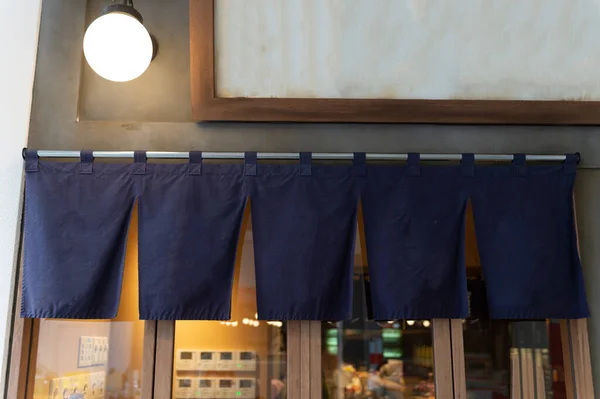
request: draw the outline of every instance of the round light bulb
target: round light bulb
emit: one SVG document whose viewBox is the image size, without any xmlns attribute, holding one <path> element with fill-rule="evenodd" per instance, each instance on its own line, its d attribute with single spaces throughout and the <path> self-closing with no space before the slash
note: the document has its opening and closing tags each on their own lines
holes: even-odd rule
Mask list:
<svg viewBox="0 0 600 399">
<path fill-rule="evenodd" d="M 430 322 L 428 320 L 424 320 L 423 322 L 423 326 L 427 328 L 428 327 L 430 327 Z"/>
<path fill-rule="evenodd" d="M 414 320 L 407 320 L 407 325 L 412 326 L 416 323 L 415 322 Z"/>
<path fill-rule="evenodd" d="M 153 43 L 150 35 L 140 21 L 133 16 L 123 12 L 110 12 L 93 21 L 88 28 L 84 36 L 83 49 L 86 60 L 92 69 L 103 78 L 116 82 L 124 82 L 132 80 L 140 76 L 148 68 L 153 57 Z"/>
</svg>

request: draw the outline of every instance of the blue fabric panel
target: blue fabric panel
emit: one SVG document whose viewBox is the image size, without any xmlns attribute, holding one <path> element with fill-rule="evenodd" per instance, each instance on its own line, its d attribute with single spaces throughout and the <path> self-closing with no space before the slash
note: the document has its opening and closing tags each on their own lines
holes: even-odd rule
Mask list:
<svg viewBox="0 0 600 399">
<path fill-rule="evenodd" d="M 464 231 L 467 196 L 462 184 L 463 170 L 462 166 L 443 167 L 419 165 L 418 156 L 412 154 L 406 166 L 369 165 L 367 169 L 367 182 L 362 198 L 374 320 L 442 318 L 465 318 L 468 313 L 466 280 Z"/>
<path fill-rule="evenodd" d="M 258 318 L 264 320 L 349 320 L 352 316 L 352 272 L 358 197 L 355 167 L 311 164 L 310 154 L 301 154 L 301 165 L 257 165 L 250 196 L 255 253 Z"/>
<path fill-rule="evenodd" d="M 589 315 L 577 245 L 573 201 L 576 155 L 569 155 L 566 164 L 549 166 L 526 165 L 524 155 L 516 155 L 512 166 L 476 166 L 471 191 L 478 246 L 487 288 L 490 317 L 505 319 L 585 318 Z"/>
<path fill-rule="evenodd" d="M 139 201 L 139 261 L 140 319 L 161 320 L 189 319 L 206 320 L 228 320 L 230 316 L 232 283 L 237 244 L 246 200 L 244 189 L 244 165 L 228 165 L 202 164 L 201 153 L 191 153 L 189 165 L 147 164 L 142 192 Z"/>
<path fill-rule="evenodd" d="M 120 293 L 127 232 L 135 196 L 136 180 L 133 175 L 135 164 L 91 164 L 91 153 L 83 152 L 81 163 L 63 163 L 39 161 L 34 153 L 27 154 L 26 165 L 26 183 L 24 229 L 24 255 L 21 316 L 32 318 L 108 319 L 116 316 Z"/>
</svg>

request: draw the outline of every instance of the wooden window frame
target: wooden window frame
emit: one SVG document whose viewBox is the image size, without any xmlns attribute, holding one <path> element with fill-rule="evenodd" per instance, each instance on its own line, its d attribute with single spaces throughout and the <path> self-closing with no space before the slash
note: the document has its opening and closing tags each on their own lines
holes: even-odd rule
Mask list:
<svg viewBox="0 0 600 399">
<path fill-rule="evenodd" d="M 533 101 L 511 100 L 426 100 L 404 99 L 341 99 L 319 98 L 226 98 L 217 96 L 216 87 L 214 14 L 215 0 L 190 0 L 190 40 L 192 119 L 199 121 L 310 122 L 408 123 L 453 124 L 508 124 L 531 125 L 600 125 L 600 101 Z"/>
</svg>

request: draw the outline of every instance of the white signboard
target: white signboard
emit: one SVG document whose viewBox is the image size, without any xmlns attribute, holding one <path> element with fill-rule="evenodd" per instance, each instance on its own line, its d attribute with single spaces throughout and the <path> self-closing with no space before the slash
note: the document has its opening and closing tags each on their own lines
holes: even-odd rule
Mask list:
<svg viewBox="0 0 600 399">
<path fill-rule="evenodd" d="M 600 100 L 600 0 L 335 0 L 215 0 L 215 50 L 217 97 L 444 99 L 559 100 Z"/>
</svg>

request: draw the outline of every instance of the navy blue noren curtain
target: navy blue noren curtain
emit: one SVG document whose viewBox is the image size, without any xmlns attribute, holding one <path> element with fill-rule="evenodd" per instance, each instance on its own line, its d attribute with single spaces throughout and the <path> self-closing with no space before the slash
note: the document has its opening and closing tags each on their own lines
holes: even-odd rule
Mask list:
<svg viewBox="0 0 600 399">
<path fill-rule="evenodd" d="M 135 196 L 137 164 L 122 165 L 116 164 L 92 164 L 91 152 L 82 152 L 82 163 L 39 162 L 36 152 L 28 152 L 26 156 L 26 184 L 24 230 L 24 261 L 22 281 L 22 297 L 21 316 L 32 318 L 108 319 L 116 316 L 119 302 L 127 233 Z"/>
<path fill-rule="evenodd" d="M 568 155 L 565 164 L 548 166 L 526 165 L 524 154 L 516 155 L 512 165 L 494 166 L 477 166 L 471 189 L 475 226 L 479 251 L 487 288 L 490 317 L 504 319 L 584 318 L 589 316 L 578 249 L 573 204 L 573 188 L 575 179 L 577 155 Z"/>
<path fill-rule="evenodd" d="M 577 318 L 589 316 L 577 246 L 572 194 L 576 168 L 576 155 L 569 155 L 564 165 L 527 165 L 523 155 L 516 155 L 512 165 L 475 166 L 473 154 L 464 154 L 461 165 L 422 166 L 418 154 L 409 154 L 407 165 L 366 165 L 365 154 L 356 153 L 354 165 L 313 165 L 310 153 L 302 153 L 299 164 L 257 164 L 256 153 L 247 153 L 244 165 L 203 164 L 200 152 L 191 152 L 189 164 L 147 164 L 145 152 L 136 152 L 133 164 L 94 164 L 91 152 L 82 152 L 80 163 L 40 162 L 35 151 L 28 151 L 25 162 L 26 178 L 22 317 L 113 319 L 118 308 L 127 233 L 134 202 L 139 203 L 139 278 L 140 318 L 145 319 L 181 319 L 222 320 L 230 318 L 232 281 L 238 239 L 247 197 L 251 198 L 259 318 L 270 320 L 349 320 L 352 316 L 352 278 L 358 202 L 362 199 L 373 319 L 381 320 L 466 317 L 468 312 L 464 246 L 466 204 L 471 199 L 490 317 L 526 319 Z"/>
<path fill-rule="evenodd" d="M 191 152 L 189 165 L 148 164 L 139 201 L 139 263 L 140 319 L 177 320 L 228 320 L 230 316 L 232 285 L 237 246 L 246 200 L 243 165 L 225 165 L 203 164 L 201 152 Z"/>
<path fill-rule="evenodd" d="M 302 153 L 300 165 L 259 165 L 250 196 L 255 252 L 258 318 L 266 320 L 346 320 L 352 318 L 352 275 L 358 195 L 356 180 L 364 171 L 364 166 L 358 161 L 356 166 L 312 165 L 310 154 Z"/>
<path fill-rule="evenodd" d="M 464 229 L 467 194 L 462 185 L 463 169 L 459 166 L 446 167 L 420 166 L 418 154 L 410 154 L 407 166 L 372 165 L 367 168 L 367 181 L 362 200 L 374 320 L 441 318 L 457 318 L 466 317 L 468 312 L 466 283 Z"/>
</svg>

